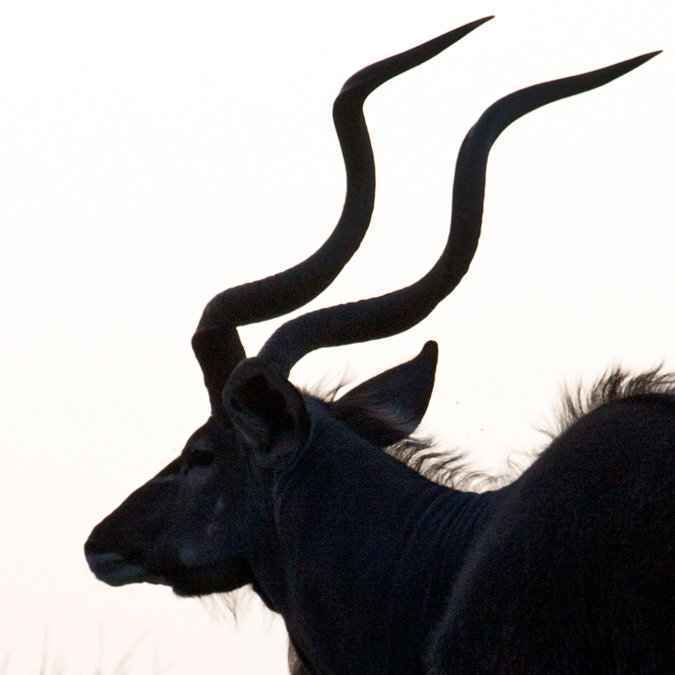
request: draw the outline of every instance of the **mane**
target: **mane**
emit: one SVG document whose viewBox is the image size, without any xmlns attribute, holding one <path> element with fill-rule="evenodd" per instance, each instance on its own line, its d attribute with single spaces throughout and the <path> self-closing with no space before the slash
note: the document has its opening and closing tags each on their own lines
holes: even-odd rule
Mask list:
<svg viewBox="0 0 675 675">
<path fill-rule="evenodd" d="M 662 364 L 654 369 L 635 375 L 619 366 L 615 366 L 607 371 L 587 390 L 581 382 L 572 389 L 565 388 L 562 393 L 560 408 L 551 430 L 541 429 L 550 439 L 555 439 L 580 419 L 601 406 L 627 399 L 648 396 L 675 396 L 675 372 L 664 372 Z"/>
<path fill-rule="evenodd" d="M 400 441 L 380 449 L 395 459 L 431 481 L 450 488 L 466 490 L 471 489 L 482 491 L 508 482 L 499 477 L 471 469 L 467 459 L 468 451 L 459 448 L 441 449 L 434 438 L 418 436 L 413 433 L 414 429 L 410 419 L 397 407 L 364 398 L 350 401 L 352 407 L 357 406 L 356 415 L 367 424 L 367 420 L 376 420 L 380 425 L 385 426 L 393 433 L 406 436 Z M 340 419 L 339 411 L 335 405 L 341 393 L 351 383 L 344 377 L 338 384 L 328 386 L 323 382 L 303 390 L 303 393 L 326 403 Z"/>
<path fill-rule="evenodd" d="M 494 487 L 495 483 L 501 483 L 501 479 L 490 475 L 489 473 L 472 469 L 467 458 L 468 451 L 461 449 L 443 449 L 438 447 L 433 439 L 411 436 L 393 445 L 383 449 L 387 454 L 433 482 L 456 490 L 476 490 L 481 491 Z"/>
<path fill-rule="evenodd" d="M 517 452 L 508 458 L 506 471 L 496 474 L 472 469 L 467 458 L 468 452 L 463 449 L 441 449 L 433 438 L 416 436 L 408 433 L 410 429 L 410 420 L 401 417 L 400 411 L 365 399 L 359 407 L 358 414 L 364 419 L 375 419 L 393 431 L 405 433 L 407 437 L 392 445 L 381 449 L 389 455 L 431 481 L 454 489 L 484 491 L 501 487 L 511 482 L 541 454 L 547 445 L 533 450 Z M 588 388 L 581 383 L 571 388 L 565 387 L 562 392 L 559 405 L 551 428 L 537 428 L 550 439 L 554 440 L 580 419 L 601 406 L 619 401 L 642 396 L 661 395 L 675 397 L 675 372 L 663 372 L 663 365 L 636 375 L 619 366 L 609 369 Z M 321 383 L 303 392 L 331 406 L 350 382 L 343 378 L 337 385 L 328 387 Z"/>
</svg>

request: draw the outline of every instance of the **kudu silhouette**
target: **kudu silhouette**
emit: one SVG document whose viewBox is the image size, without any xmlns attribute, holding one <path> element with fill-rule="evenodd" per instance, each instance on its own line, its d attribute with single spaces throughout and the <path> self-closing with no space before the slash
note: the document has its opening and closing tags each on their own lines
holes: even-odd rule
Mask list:
<svg viewBox="0 0 675 675">
<path fill-rule="evenodd" d="M 296 389 L 287 379 L 294 364 L 312 350 L 391 336 L 418 324 L 456 287 L 470 265 L 480 235 L 487 157 L 493 142 L 510 123 L 542 105 L 604 85 L 654 57 L 654 52 L 598 70 L 529 87 L 507 96 L 488 108 L 464 139 L 457 161 L 449 241 L 436 265 L 416 284 L 384 296 L 311 312 L 289 321 L 276 330 L 256 357 L 246 358 L 236 327 L 282 315 L 307 304 L 330 284 L 358 248 L 370 221 L 375 189 L 374 163 L 362 105 L 377 86 L 437 54 L 488 20 L 483 18 L 362 70 L 347 81 L 334 104 L 334 119 L 346 166 L 347 194 L 342 216 L 328 240 L 307 260 L 281 274 L 221 292 L 207 304 L 192 342 L 211 400 L 211 417 L 191 437 L 180 455 L 94 528 L 84 550 L 94 575 L 112 586 L 141 582 L 169 585 L 181 596 L 228 592 L 249 583 L 269 608 L 283 616 L 291 639 L 293 672 L 317 675 L 526 675 L 586 673 L 675 673 L 675 416 L 674 377 L 653 372 L 633 378 L 618 370 L 604 377 L 587 401 L 567 401 L 568 428 L 511 485 L 479 494 L 443 485 L 423 468 L 435 451 L 411 438 L 426 410 L 434 382 L 437 346 L 430 341 L 416 358 L 371 378 L 338 398 L 324 400 Z"/>
</svg>

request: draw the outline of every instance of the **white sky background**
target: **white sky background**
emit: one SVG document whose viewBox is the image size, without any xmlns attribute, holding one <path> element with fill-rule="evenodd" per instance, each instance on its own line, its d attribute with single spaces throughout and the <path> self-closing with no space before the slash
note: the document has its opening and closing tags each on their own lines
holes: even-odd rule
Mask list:
<svg viewBox="0 0 675 675">
<path fill-rule="evenodd" d="M 269 2 L 21 1 L 0 7 L 0 490 L 0 672 L 4 675 L 38 673 L 46 629 L 48 661 L 70 673 L 92 674 L 101 659 L 107 673 L 136 639 L 143 637 L 128 666 L 130 675 L 246 675 L 286 673 L 283 625 L 253 604 L 237 628 L 224 611 L 211 612 L 198 601 L 175 598 L 169 589 L 144 585 L 113 589 L 93 579 L 81 549 L 92 526 L 179 452 L 186 438 L 208 415 L 207 397 L 189 341 L 206 300 L 224 288 L 284 269 L 311 254 L 333 229 L 343 201 L 344 174 L 330 114 L 332 102 L 344 80 L 359 68 L 489 13 L 498 16 L 440 56 L 378 89 L 366 107 L 379 172 L 376 212 L 364 245 L 338 280 L 310 308 L 372 296 L 414 281 L 433 264 L 447 237 L 453 164 L 463 135 L 492 101 L 525 85 L 593 69 L 658 48 L 666 52 L 610 86 L 540 109 L 509 128 L 494 147 L 489 166 L 483 237 L 471 270 L 456 292 L 419 326 L 398 338 L 311 354 L 292 373 L 297 384 L 339 379 L 347 369 L 356 382 L 413 356 L 428 338 L 439 341 L 441 354 L 435 394 L 424 426 L 446 444 L 466 446 L 477 467 L 499 470 L 508 454 L 543 442 L 532 426 L 547 424 L 563 381 L 590 380 L 616 361 L 638 368 L 675 363 L 675 134 L 675 10 L 670 0 L 458 1 L 341 0 Z M 252 355 L 279 321 L 241 330 Z"/>
</svg>

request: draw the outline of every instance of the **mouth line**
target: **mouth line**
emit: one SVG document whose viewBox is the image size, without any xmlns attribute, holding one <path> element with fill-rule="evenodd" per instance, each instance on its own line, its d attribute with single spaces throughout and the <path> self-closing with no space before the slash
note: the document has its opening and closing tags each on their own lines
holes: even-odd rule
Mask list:
<svg viewBox="0 0 675 675">
<path fill-rule="evenodd" d="M 98 579 L 112 586 L 120 586 L 133 583 L 147 583 L 163 585 L 171 585 L 166 576 L 153 574 L 141 565 L 128 563 L 123 556 L 117 553 L 91 553 L 86 556 L 90 568 Z"/>
<path fill-rule="evenodd" d="M 85 554 L 90 569 L 99 580 L 111 586 L 116 587 L 136 583 L 147 583 L 171 587 L 175 594 L 182 597 L 199 596 L 214 593 L 226 593 L 252 582 L 251 573 L 240 564 L 233 569 L 229 569 L 224 575 L 221 566 L 207 565 L 184 566 L 174 559 L 173 564 L 165 566 L 160 573 L 135 562 L 131 562 L 121 554 L 116 552 L 95 552 L 91 550 Z"/>
</svg>

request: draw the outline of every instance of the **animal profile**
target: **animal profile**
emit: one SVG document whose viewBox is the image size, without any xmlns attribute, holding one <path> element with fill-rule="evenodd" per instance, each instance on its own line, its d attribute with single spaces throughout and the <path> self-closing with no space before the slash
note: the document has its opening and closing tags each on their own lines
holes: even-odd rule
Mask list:
<svg viewBox="0 0 675 675">
<path fill-rule="evenodd" d="M 417 283 L 382 296 L 313 311 L 287 321 L 272 334 L 256 356 L 247 358 L 236 327 L 288 314 L 315 298 L 330 285 L 359 247 L 370 222 L 375 192 L 374 160 L 362 107 L 369 94 L 389 79 L 427 61 L 487 21 L 488 16 L 361 70 L 345 82 L 332 110 L 346 168 L 347 190 L 343 211 L 332 234 L 314 254 L 288 271 L 218 293 L 206 306 L 192 341 L 210 398 L 211 416 L 190 438 L 181 454 L 94 528 L 84 548 L 88 564 L 98 578 L 112 586 L 143 582 L 170 586 L 181 597 L 223 593 L 248 585 L 285 621 L 291 644 L 290 666 L 295 675 L 482 675 L 659 674 L 675 672 L 675 377 L 655 372 L 632 377 L 619 369 L 605 376 L 588 400 L 568 400 L 565 428 L 523 474 L 502 488 L 480 493 L 445 485 L 423 468 L 434 451 L 412 437 L 425 413 L 434 385 L 438 346 L 429 341 L 415 358 L 377 375 L 333 399 L 309 395 L 288 381 L 292 366 L 313 350 L 394 336 L 421 322 L 458 285 L 474 258 L 480 233 L 488 155 L 495 140 L 510 123 L 546 104 L 605 85 L 650 60 L 657 51 L 590 72 L 531 86 L 506 96 L 488 108 L 465 137 L 457 158 L 449 239 L 437 263 Z"/>
</svg>

